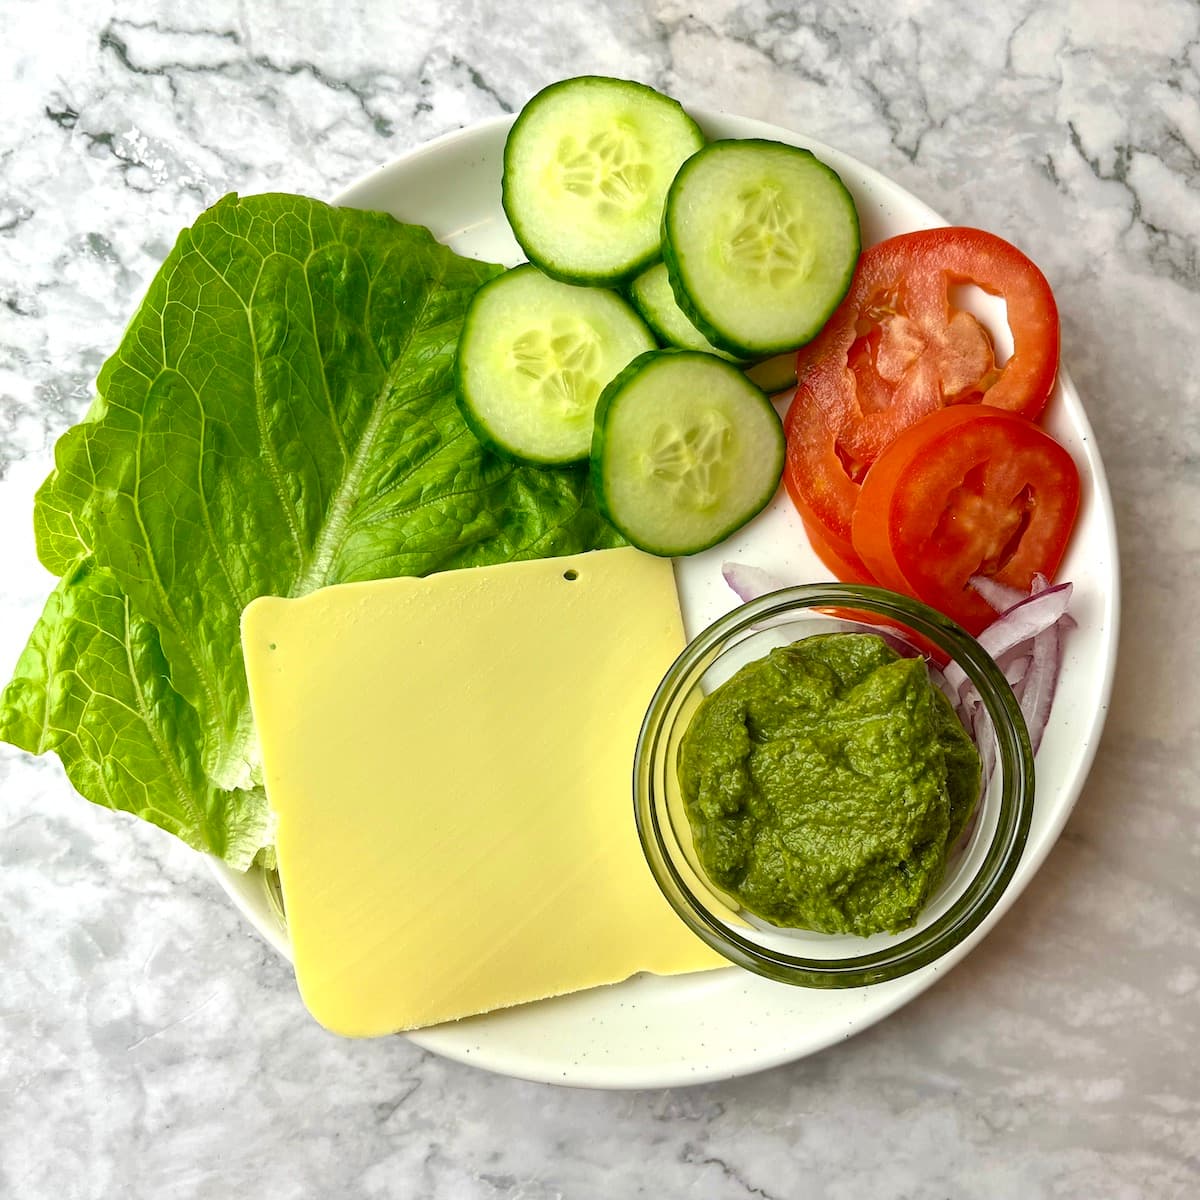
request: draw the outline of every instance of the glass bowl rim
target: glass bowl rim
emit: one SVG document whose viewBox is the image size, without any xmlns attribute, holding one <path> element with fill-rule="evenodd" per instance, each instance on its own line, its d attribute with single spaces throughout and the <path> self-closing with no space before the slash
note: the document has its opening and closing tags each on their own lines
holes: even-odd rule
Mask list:
<svg viewBox="0 0 1200 1200">
<path fill-rule="evenodd" d="M 1035 795 L 1033 751 L 1020 707 L 1002 671 L 978 641 L 954 622 L 922 602 L 879 587 L 853 584 L 815 583 L 783 588 L 742 604 L 708 626 L 688 643 L 664 676 L 648 706 L 636 745 L 633 776 L 634 814 L 642 850 L 661 893 L 684 922 L 706 944 L 734 964 L 774 980 L 812 988 L 857 987 L 898 978 L 939 959 L 973 932 L 993 909 L 1016 872 L 1029 833 Z M 902 933 L 885 948 L 837 959 L 803 957 L 753 942 L 718 920 L 693 893 L 671 858 L 654 799 L 654 766 L 671 732 L 666 720 L 673 703 L 695 684 L 732 638 L 769 618 L 824 607 L 849 609 L 897 620 L 948 654 L 975 684 L 994 731 L 1001 787 L 997 825 L 979 868 L 947 910 L 925 928 Z"/>
</svg>

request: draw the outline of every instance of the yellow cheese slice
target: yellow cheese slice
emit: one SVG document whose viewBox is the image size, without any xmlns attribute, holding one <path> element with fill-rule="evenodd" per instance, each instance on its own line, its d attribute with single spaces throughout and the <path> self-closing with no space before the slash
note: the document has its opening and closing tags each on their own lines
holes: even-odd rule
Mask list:
<svg viewBox="0 0 1200 1200">
<path fill-rule="evenodd" d="M 642 970 L 668 975 L 727 964 L 689 931 L 660 895 L 642 855 L 632 814 L 631 769 L 638 728 L 655 686 L 685 642 L 671 565 L 631 548 L 330 588 L 299 599 L 260 598 L 244 610 L 242 639 L 268 797 L 277 817 L 278 860 L 299 989 L 309 1010 L 327 1029 L 350 1036 L 380 1035 L 618 981 Z"/>
</svg>

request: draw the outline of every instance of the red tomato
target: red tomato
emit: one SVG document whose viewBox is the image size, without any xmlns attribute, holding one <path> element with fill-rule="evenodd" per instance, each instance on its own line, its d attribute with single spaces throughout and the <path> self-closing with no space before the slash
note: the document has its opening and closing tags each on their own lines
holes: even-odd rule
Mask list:
<svg viewBox="0 0 1200 1200">
<path fill-rule="evenodd" d="M 1050 286 L 1036 265 L 1009 242 L 982 230 L 953 227 L 918 231 L 889 239 L 862 252 L 849 292 L 817 338 L 798 352 L 799 379 L 812 375 L 810 391 L 836 435 L 841 454 L 851 462 L 869 465 L 902 430 L 919 418 L 946 405 L 977 400 L 1036 419 L 1053 389 L 1059 354 L 1059 320 Z M 974 316 L 951 305 L 951 286 L 969 283 L 1004 299 L 1015 350 L 1002 368 L 996 365 L 990 336 Z"/>
<path fill-rule="evenodd" d="M 851 518 L 859 494 L 859 484 L 839 455 L 836 440 L 820 409 L 807 394 L 806 385 L 800 385 L 784 421 L 786 440 L 785 485 L 806 526 L 819 529 L 837 557 L 854 560 L 858 558 L 851 545 Z"/>
<path fill-rule="evenodd" d="M 905 234 L 870 247 L 861 255 L 849 293 L 818 337 L 798 353 L 799 386 L 787 416 L 788 456 L 785 478 L 789 493 L 809 528 L 815 528 L 832 558 L 857 563 L 850 527 L 861 483 L 873 461 L 908 425 L 949 404 L 980 402 L 1036 418 L 1052 389 L 1057 371 L 1059 340 L 1057 308 L 1045 277 L 1027 257 L 1006 241 L 978 229 L 944 228 Z M 1015 351 L 1002 368 L 996 366 L 989 335 L 973 316 L 950 304 L 950 285 L 967 281 L 1004 298 Z"/>
<path fill-rule="evenodd" d="M 994 619 L 995 613 L 967 584 L 972 575 L 981 574 L 1026 591 L 1037 572 L 1052 579 L 1062 559 L 1078 509 L 1080 490 L 1079 473 L 1069 453 L 1036 425 L 1023 417 L 984 405 L 964 405 L 937 410 L 905 430 L 872 465 L 862 485 L 852 523 L 853 548 L 882 585 L 918 597 L 976 634 Z"/>
</svg>

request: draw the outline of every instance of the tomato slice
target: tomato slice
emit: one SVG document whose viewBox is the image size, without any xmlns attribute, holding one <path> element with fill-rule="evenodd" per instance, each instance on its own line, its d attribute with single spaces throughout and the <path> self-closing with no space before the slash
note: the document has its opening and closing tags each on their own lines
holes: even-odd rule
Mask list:
<svg viewBox="0 0 1200 1200">
<path fill-rule="evenodd" d="M 940 409 L 907 428 L 872 465 L 862 484 L 852 520 L 852 547 L 882 585 L 917 597 L 977 634 L 996 616 L 994 612 L 967 584 L 971 576 L 981 574 L 1026 591 L 1038 572 L 1052 579 L 1063 557 L 1079 506 L 1080 484 L 1078 469 L 1067 451 L 1027 418 L 985 405 L 965 405 Z"/>
<path fill-rule="evenodd" d="M 980 229 L 953 227 L 916 231 L 877 243 L 862 253 L 849 292 L 819 336 L 798 352 L 798 374 L 836 436 L 840 454 L 856 463 L 869 465 L 902 430 L 925 415 L 947 405 L 975 401 L 1036 418 L 1044 407 L 1056 379 L 1059 351 L 1059 319 L 1051 288 L 1037 266 L 1014 245 Z M 997 366 L 990 337 L 977 318 L 952 304 L 952 286 L 969 283 L 1004 299 L 1015 349 L 1003 366 Z"/>
<path fill-rule="evenodd" d="M 956 227 L 919 231 L 886 240 L 862 252 L 849 293 L 818 337 L 797 354 L 798 387 L 785 424 L 788 435 L 787 488 L 828 566 L 851 563 L 854 578 L 865 570 L 854 546 L 851 526 L 861 484 L 873 462 L 909 426 L 943 407 L 976 402 L 1033 418 L 1039 415 L 1053 387 L 1058 366 L 1059 324 L 1055 301 L 1043 274 L 1022 252 L 1004 240 L 980 230 Z M 990 338 L 974 316 L 952 305 L 952 285 L 970 282 L 1004 299 L 1015 350 L 1003 366 L 997 366 Z"/>
<path fill-rule="evenodd" d="M 837 440 L 818 405 L 814 403 L 806 385 L 802 384 L 798 388 L 784 422 L 786 441 L 785 484 L 794 503 L 806 524 L 819 526 L 826 538 L 840 553 L 853 556 L 851 541 L 851 520 L 865 468 L 856 475 L 852 465 L 847 464 L 839 454 Z"/>
</svg>

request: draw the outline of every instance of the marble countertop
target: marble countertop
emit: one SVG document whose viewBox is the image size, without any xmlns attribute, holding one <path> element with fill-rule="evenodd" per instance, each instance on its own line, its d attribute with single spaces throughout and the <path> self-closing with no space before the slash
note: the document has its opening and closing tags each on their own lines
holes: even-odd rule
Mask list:
<svg viewBox="0 0 1200 1200">
<path fill-rule="evenodd" d="M 1200 597 L 1200 406 L 1193 345 L 1200 322 L 1200 8 L 1191 0 L 1128 5 L 997 0 L 981 16 L 950 0 L 909 0 L 836 6 L 755 0 L 570 0 L 529 10 L 482 0 L 91 3 L 75 0 L 2 0 L 0 172 L 0 660 L 14 662 L 49 585 L 32 556 L 28 501 L 51 465 L 53 440 L 87 408 L 97 371 L 179 229 L 226 191 L 290 190 L 322 197 L 425 138 L 518 106 L 551 79 L 586 71 L 639 77 L 690 103 L 772 120 L 841 148 L 880 169 L 952 219 L 1013 236 L 1048 273 L 1063 313 L 1063 348 L 1108 466 L 1122 548 L 1123 637 L 1108 728 L 1076 812 L 1039 875 L 984 943 L 934 989 L 854 1040 L 771 1072 L 687 1089 L 619 1093 L 557 1089 L 496 1076 L 434 1057 L 402 1039 L 350 1044 L 326 1035 L 301 1008 L 288 967 L 244 924 L 193 853 L 156 829 L 90 806 L 73 794 L 56 762 L 0 748 L 0 1194 L 9 1197 L 522 1197 L 1182 1197 L 1200 1194 L 1200 839 L 1200 639 L 1173 631 Z"/>
</svg>

